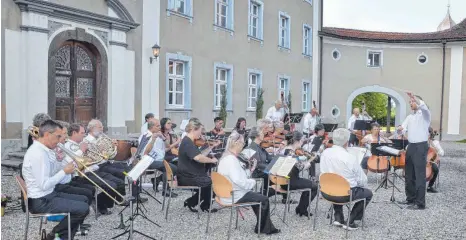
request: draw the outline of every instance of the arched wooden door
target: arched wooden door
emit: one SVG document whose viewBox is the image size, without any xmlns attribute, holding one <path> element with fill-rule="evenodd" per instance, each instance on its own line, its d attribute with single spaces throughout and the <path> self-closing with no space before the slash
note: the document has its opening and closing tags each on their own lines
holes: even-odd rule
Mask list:
<svg viewBox="0 0 466 240">
<path fill-rule="evenodd" d="M 96 117 L 96 57 L 90 49 L 85 44 L 74 41 L 67 41 L 59 48 L 55 55 L 56 62 L 55 67 L 55 87 L 56 119 L 73 123 L 86 124 L 92 119 Z"/>
</svg>

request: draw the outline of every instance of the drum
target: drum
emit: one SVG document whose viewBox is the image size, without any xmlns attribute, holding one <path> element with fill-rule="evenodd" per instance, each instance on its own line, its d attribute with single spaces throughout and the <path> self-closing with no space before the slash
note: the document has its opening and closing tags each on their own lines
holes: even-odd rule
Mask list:
<svg viewBox="0 0 466 240">
<path fill-rule="evenodd" d="M 356 158 L 359 162 L 360 165 L 364 157 L 367 152 L 367 150 L 366 148 L 358 147 L 348 147 L 347 150 L 349 153 L 356 157 Z"/>
<path fill-rule="evenodd" d="M 131 148 L 133 145 L 134 144 L 130 141 L 126 140 L 117 140 L 117 154 L 114 158 L 113 160 L 118 161 L 125 161 L 131 158 Z"/>
</svg>

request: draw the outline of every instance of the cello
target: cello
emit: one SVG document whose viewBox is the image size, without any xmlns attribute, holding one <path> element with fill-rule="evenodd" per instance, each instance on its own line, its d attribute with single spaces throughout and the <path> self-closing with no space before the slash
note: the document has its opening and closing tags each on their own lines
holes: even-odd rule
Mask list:
<svg viewBox="0 0 466 240">
<path fill-rule="evenodd" d="M 386 156 L 381 156 L 374 155 L 370 156 L 367 163 L 368 167 L 368 170 L 375 173 L 383 173 L 388 171 L 389 169 L 389 161 Z M 376 139 L 372 139 L 372 143 L 381 143 L 381 140 L 380 133 L 378 133 L 378 138 Z M 383 142 L 389 142 L 383 137 L 381 138 L 385 141 Z"/>
</svg>

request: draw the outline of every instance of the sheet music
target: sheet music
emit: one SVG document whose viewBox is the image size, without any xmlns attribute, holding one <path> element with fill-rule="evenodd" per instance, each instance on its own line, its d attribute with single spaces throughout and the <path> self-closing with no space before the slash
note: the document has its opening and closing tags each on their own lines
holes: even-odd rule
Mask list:
<svg viewBox="0 0 466 240">
<path fill-rule="evenodd" d="M 137 180 L 152 163 L 154 160 L 155 159 L 150 156 L 146 155 L 142 157 L 142 158 L 133 168 L 127 175 L 131 180 Z"/>
<path fill-rule="evenodd" d="M 276 173 L 276 175 L 281 176 L 287 177 L 291 170 L 294 166 L 297 160 L 295 158 L 291 157 L 287 157 L 284 161 L 280 167 L 280 168 Z"/>
<path fill-rule="evenodd" d="M 286 158 L 284 157 L 279 157 L 273 166 L 270 170 L 270 173 L 276 175 L 276 174 L 279 170 L 281 165 L 282 165 Z"/>
<path fill-rule="evenodd" d="M 377 150 L 383 151 L 390 154 L 394 155 L 398 155 L 400 154 L 400 150 L 395 149 L 387 146 L 381 146 L 376 148 L 379 149 Z"/>
<path fill-rule="evenodd" d="M 246 148 L 248 149 L 244 149 L 241 153 L 243 155 L 248 159 L 250 159 L 255 155 L 256 151 L 252 149 Z"/>
</svg>

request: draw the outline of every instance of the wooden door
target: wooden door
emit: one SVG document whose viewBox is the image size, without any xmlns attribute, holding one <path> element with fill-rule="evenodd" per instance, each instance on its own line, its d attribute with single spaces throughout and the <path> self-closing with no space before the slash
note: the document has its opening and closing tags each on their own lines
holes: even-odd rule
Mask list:
<svg viewBox="0 0 466 240">
<path fill-rule="evenodd" d="M 96 67 L 95 69 L 96 57 L 85 44 L 73 41 L 68 41 L 56 52 L 55 85 L 56 113 L 56 119 L 74 123 L 87 124 L 91 119 L 96 117 L 96 93 L 95 89 L 96 83 Z"/>
</svg>

